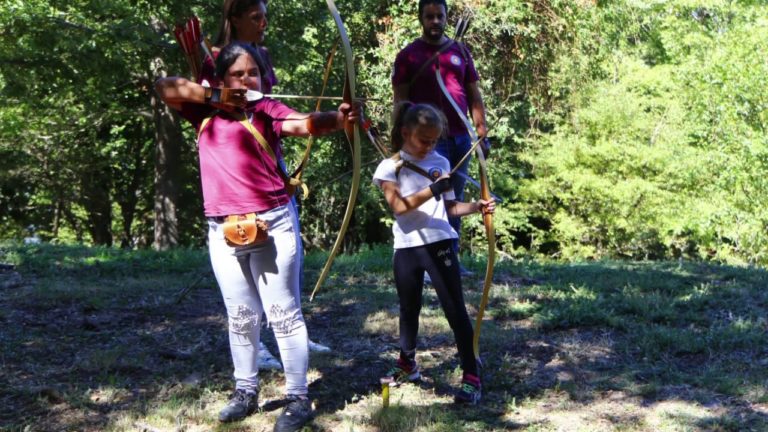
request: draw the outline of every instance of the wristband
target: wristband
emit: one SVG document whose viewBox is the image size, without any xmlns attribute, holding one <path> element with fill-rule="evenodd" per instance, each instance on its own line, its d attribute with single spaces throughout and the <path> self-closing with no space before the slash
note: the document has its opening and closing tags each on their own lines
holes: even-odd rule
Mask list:
<svg viewBox="0 0 768 432">
<path fill-rule="evenodd" d="M 204 86 L 204 101 L 206 104 L 209 103 L 212 96 L 212 90 L 214 90 L 210 87 L 206 86 L 205 88 Z"/>
<path fill-rule="evenodd" d="M 306 125 L 307 131 L 313 136 L 320 135 L 335 131 L 337 128 L 337 112 L 323 112 L 321 113 L 313 113 L 307 118 Z"/>
<path fill-rule="evenodd" d="M 221 99 L 222 90 L 219 88 L 206 88 L 205 97 L 205 102 L 209 104 L 212 103 L 220 103 Z"/>
<path fill-rule="evenodd" d="M 429 187 L 434 197 L 438 201 L 440 201 L 442 193 L 447 192 L 452 186 L 449 178 L 443 178 L 432 183 Z"/>
<path fill-rule="evenodd" d="M 214 94 L 215 90 L 219 90 L 219 95 L 216 99 L 220 99 L 220 89 L 215 89 L 211 87 L 205 87 L 204 100 L 206 104 L 213 102 Z"/>
</svg>

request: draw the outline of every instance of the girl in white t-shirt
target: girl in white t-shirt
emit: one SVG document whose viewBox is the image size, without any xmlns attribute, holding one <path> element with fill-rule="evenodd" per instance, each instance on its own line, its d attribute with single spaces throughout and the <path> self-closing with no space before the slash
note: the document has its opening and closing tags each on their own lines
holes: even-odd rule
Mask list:
<svg viewBox="0 0 768 432">
<path fill-rule="evenodd" d="M 494 200 L 467 203 L 456 201 L 449 176 L 450 168 L 447 159 L 433 151 L 445 128 L 445 119 L 442 113 L 431 105 L 402 102 L 395 107 L 392 140 L 394 156 L 381 162 L 374 173 L 373 182 L 382 189 L 386 200 L 395 215 L 394 232 L 394 277 L 400 303 L 399 329 L 400 333 L 400 356 L 396 364 L 385 376 L 399 383 L 420 380 L 421 374 L 415 360 L 416 344 L 425 272 L 430 276 L 441 305 L 455 337 L 463 373 L 462 386 L 455 398 L 456 403 L 476 404 L 481 396 L 481 384 L 472 345 L 473 329 L 464 303 L 458 261 L 452 246 L 452 239 L 459 237 L 449 223 L 448 216 L 459 217 L 479 212 L 493 213 L 495 208 Z"/>
</svg>

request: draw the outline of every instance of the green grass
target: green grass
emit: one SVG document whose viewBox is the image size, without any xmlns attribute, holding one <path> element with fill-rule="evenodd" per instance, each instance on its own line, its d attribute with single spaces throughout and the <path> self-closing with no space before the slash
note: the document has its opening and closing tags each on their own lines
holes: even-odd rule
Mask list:
<svg viewBox="0 0 768 432">
<path fill-rule="evenodd" d="M 721 431 L 768 430 L 768 320 L 767 271 L 697 262 L 597 262 L 573 264 L 527 260 L 498 262 L 481 341 L 485 398 L 479 407 L 455 408 L 451 396 L 461 377 L 451 332 L 432 289 L 425 290 L 418 357 L 425 374 L 424 384 L 393 388 L 390 408 L 382 409 L 378 379 L 397 356 L 397 297 L 393 288 L 390 248 L 377 245 L 352 256 L 340 255 L 315 301 L 303 304 L 311 338 L 334 347 L 331 354 L 313 354 L 310 360 L 310 389 L 318 415 L 311 430 L 348 431 L 485 431 L 490 430 L 567 431 Z M 188 249 L 160 252 L 54 245 L 0 244 L 0 262 L 14 265 L 24 285 L 0 292 L 0 431 L 47 430 L 124 431 L 143 430 L 228 431 L 269 430 L 279 410 L 268 410 L 233 425 L 220 425 L 215 418 L 231 390 L 231 367 L 225 330 L 224 308 L 205 251 Z M 463 279 L 469 314 L 476 315 L 485 263 L 481 256 L 462 259 L 478 276 Z M 284 382 L 280 372 L 262 372 L 261 401 L 279 400 Z M 306 258 L 306 295 L 310 291 L 326 257 L 317 253 Z M 266 344 L 276 348 L 269 331 Z"/>
</svg>

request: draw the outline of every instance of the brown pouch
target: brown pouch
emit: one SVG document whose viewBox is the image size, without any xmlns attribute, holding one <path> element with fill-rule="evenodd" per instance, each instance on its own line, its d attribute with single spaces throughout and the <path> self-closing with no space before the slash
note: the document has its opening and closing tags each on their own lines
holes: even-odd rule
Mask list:
<svg viewBox="0 0 768 432">
<path fill-rule="evenodd" d="M 250 213 L 242 215 L 232 215 L 226 216 L 222 225 L 225 238 L 228 245 L 232 247 L 251 245 L 265 242 L 268 238 L 268 226 L 265 221 L 257 217 L 255 213 Z"/>
</svg>

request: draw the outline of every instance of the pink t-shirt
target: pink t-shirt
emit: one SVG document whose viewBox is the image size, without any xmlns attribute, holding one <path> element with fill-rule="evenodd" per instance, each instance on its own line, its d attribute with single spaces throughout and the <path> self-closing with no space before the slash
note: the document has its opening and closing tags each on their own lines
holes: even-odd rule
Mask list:
<svg viewBox="0 0 768 432">
<path fill-rule="evenodd" d="M 210 217 L 253 212 L 263 212 L 288 203 L 289 199 L 283 180 L 279 173 L 280 168 L 272 157 L 254 137 L 252 133 L 240 122 L 239 118 L 216 110 L 208 105 L 185 103 L 179 113 L 192 123 L 197 131 L 204 119 L 214 114 L 208 122 L 199 137 L 198 146 L 205 215 Z M 280 137 L 283 120 L 296 111 L 278 101 L 271 99 L 262 99 L 247 109 L 251 124 L 261 133 L 277 157 L 281 158 Z"/>
<path fill-rule="evenodd" d="M 436 63 L 439 61 L 441 75 L 448 91 L 457 103 L 462 112 L 466 114 L 468 110 L 468 103 L 465 89 L 468 84 L 478 81 L 479 77 L 468 49 L 462 47 L 459 43 L 454 41 L 451 46 L 439 55 L 437 60 L 433 61 L 431 65 L 423 69 L 419 76 L 414 77 L 415 73 L 437 52 L 441 45 L 432 45 L 419 38 L 397 53 L 392 76 L 392 84 L 396 86 L 413 82 L 409 88 L 409 101 L 416 103 L 429 103 L 441 110 L 446 116 L 449 125 L 448 132 L 449 136 L 463 135 L 468 133 L 464 124 L 440 89 L 435 76 Z"/>
</svg>

